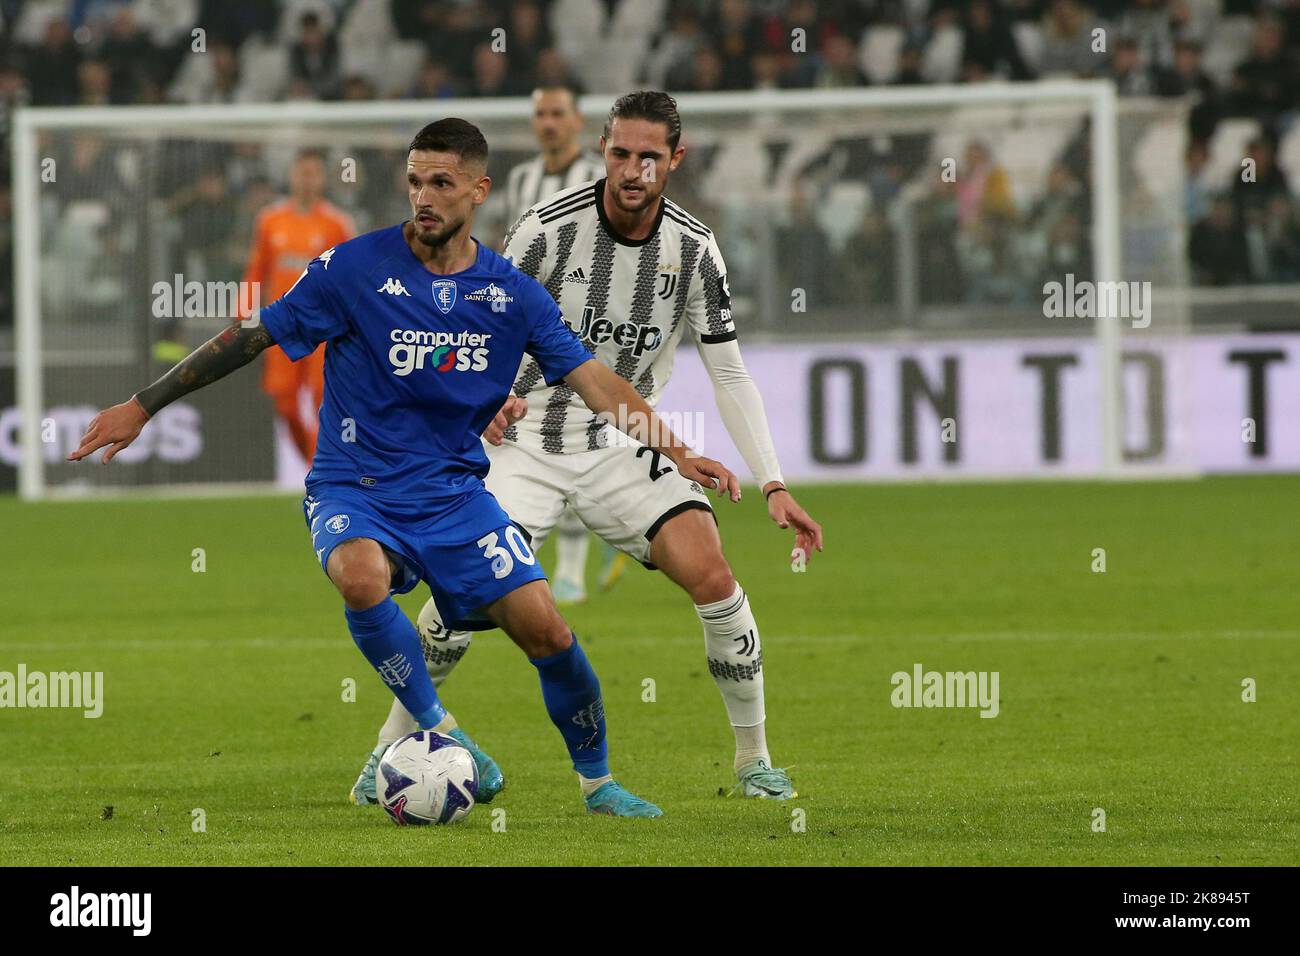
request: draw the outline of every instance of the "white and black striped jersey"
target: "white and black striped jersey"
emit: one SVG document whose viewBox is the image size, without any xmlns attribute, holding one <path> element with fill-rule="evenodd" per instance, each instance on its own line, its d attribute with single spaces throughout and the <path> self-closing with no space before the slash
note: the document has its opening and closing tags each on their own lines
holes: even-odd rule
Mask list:
<svg viewBox="0 0 1300 956">
<path fill-rule="evenodd" d="M 540 155 L 531 160 L 512 167 L 508 173 L 506 183 L 507 214 L 506 223 L 514 223 L 532 206 L 548 200 L 561 191 L 603 176 L 605 172 L 603 159 L 597 154 L 580 152 L 566 168 L 556 173 L 546 173 L 544 166 L 544 157 Z"/>
<path fill-rule="evenodd" d="M 702 344 L 732 342 L 736 338 L 723 259 L 711 230 L 663 196 L 655 226 L 644 240 L 630 240 L 618 235 L 607 221 L 601 201 L 605 180 L 581 184 L 529 209 L 507 233 L 504 254 L 518 269 L 536 278 L 557 302 L 566 320 L 593 355 L 630 382 L 652 407 L 657 403 L 672 372 L 676 347 L 688 326 Z M 564 382 L 548 388 L 537 363 L 526 356 L 514 383 L 514 394 L 529 398 L 528 417 L 507 430 L 506 438 L 555 455 L 603 448 L 611 441 L 606 426 Z"/>
</svg>

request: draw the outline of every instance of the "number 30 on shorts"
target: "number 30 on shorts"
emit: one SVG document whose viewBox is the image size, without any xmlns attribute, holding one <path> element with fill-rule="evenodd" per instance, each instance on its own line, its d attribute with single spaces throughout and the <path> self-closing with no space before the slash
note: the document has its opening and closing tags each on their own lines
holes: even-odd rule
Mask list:
<svg viewBox="0 0 1300 956">
<path fill-rule="evenodd" d="M 484 556 L 490 560 L 495 578 L 500 579 L 509 575 L 514 567 L 515 558 L 526 565 L 534 565 L 536 560 L 521 532 L 513 524 L 504 528 L 504 534 L 509 550 L 500 545 L 498 532 L 492 532 L 479 539 L 475 544 L 484 549 Z"/>
</svg>

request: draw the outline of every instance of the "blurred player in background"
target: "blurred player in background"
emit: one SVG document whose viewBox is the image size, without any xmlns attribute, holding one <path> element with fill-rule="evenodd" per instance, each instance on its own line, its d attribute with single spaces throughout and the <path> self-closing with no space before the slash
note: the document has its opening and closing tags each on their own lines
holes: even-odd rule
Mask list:
<svg viewBox="0 0 1300 956">
<path fill-rule="evenodd" d="M 541 149 L 539 156 L 511 168 L 506 179 L 507 223 L 514 224 L 531 207 L 565 189 L 600 178 L 605 170 L 600 155 L 584 151 L 579 140 L 583 127 L 583 119 L 578 107 L 576 90 L 570 86 L 540 86 L 532 92 L 532 131 Z M 580 603 L 586 599 L 585 571 L 589 544 L 588 530 L 572 507 L 567 506 L 557 526 L 556 565 L 550 582 L 558 605 Z M 621 575 L 626 563 L 626 555 L 605 543 L 599 582 L 602 591 L 612 587 Z"/>
<path fill-rule="evenodd" d="M 255 222 L 252 252 L 243 281 L 260 283 L 260 302 L 269 303 L 281 298 L 295 283 L 309 263 L 322 252 L 351 238 L 355 230 L 347 214 L 324 199 L 326 176 L 324 153 L 310 148 L 298 153 L 289 171 L 289 196 L 263 209 Z M 304 462 L 310 466 L 316 449 L 317 423 L 302 416 L 300 393 L 306 388 L 314 410 L 320 409 L 324 387 L 324 344 L 311 354 L 294 363 L 278 345 L 268 349 L 265 354 L 262 385 L 274 403 L 277 416 L 285 423 Z"/>
</svg>

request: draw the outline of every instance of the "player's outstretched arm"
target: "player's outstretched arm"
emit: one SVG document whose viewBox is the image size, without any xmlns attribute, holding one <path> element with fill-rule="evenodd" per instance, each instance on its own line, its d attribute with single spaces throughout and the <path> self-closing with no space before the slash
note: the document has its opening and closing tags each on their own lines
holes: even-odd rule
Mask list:
<svg viewBox="0 0 1300 956">
<path fill-rule="evenodd" d="M 759 483 L 764 494 L 770 517 L 782 530 L 793 528 L 796 534 L 795 551 L 802 551 L 805 561 L 810 560 L 813 550 L 823 551 L 823 534 L 821 526 L 802 508 L 784 484 L 760 394 L 743 362 L 737 342 L 733 339 L 715 343 L 707 343 L 700 339 L 698 350 L 713 383 L 718 410 L 728 434 Z"/>
<path fill-rule="evenodd" d="M 602 363 L 591 358 L 565 376 L 565 380 L 592 410 L 628 435 L 669 458 L 677 467 L 680 474 L 709 488 L 718 488 L 720 495 L 728 494 L 734 502 L 741 498 L 738 478 L 721 463 L 698 455 L 669 429 L 631 384 Z"/>
<path fill-rule="evenodd" d="M 260 324 L 248 327 L 237 321 L 197 349 L 152 384 L 127 401 L 100 412 L 90 423 L 79 447 L 67 457 L 75 462 L 106 446 L 111 446 L 102 459 L 105 464 L 118 452 L 133 442 L 149 419 L 159 410 L 179 398 L 219 379 L 248 363 L 274 342 L 264 326 Z"/>
<path fill-rule="evenodd" d="M 793 528 L 796 533 L 795 550 L 803 553 L 805 561 L 810 560 L 813 550 L 824 551 L 822 527 L 808 514 L 783 485 L 771 483 L 763 488 L 770 517 L 782 529 Z"/>
</svg>

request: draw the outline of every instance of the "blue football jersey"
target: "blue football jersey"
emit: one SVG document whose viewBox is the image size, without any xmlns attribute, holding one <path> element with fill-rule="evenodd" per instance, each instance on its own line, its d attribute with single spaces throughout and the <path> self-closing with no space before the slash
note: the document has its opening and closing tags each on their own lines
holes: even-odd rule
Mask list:
<svg viewBox="0 0 1300 956">
<path fill-rule="evenodd" d="M 568 325 L 547 290 L 479 241 L 475 264 L 453 275 L 435 275 L 410 251 L 399 224 L 354 238 L 317 256 L 286 295 L 260 311 L 260 317 L 268 332 L 294 361 L 312 353 L 321 342 L 327 343 L 318 445 L 306 487 L 330 483 L 362 488 L 384 499 L 444 498 L 471 490 L 489 470 L 479 436 L 506 399 L 525 351 L 536 360 L 550 384 L 592 357 Z"/>
</svg>

